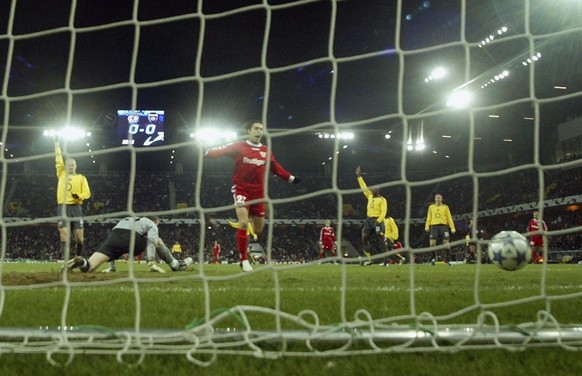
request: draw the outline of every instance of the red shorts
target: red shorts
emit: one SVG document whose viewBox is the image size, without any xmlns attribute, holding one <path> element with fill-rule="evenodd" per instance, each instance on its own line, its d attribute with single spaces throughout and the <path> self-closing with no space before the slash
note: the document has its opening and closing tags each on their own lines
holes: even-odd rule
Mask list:
<svg viewBox="0 0 582 376">
<path fill-rule="evenodd" d="M 322 245 L 322 249 L 325 250 L 332 251 L 334 250 L 334 246 L 333 244 L 331 245 Z"/>
<path fill-rule="evenodd" d="M 265 198 L 262 189 L 247 189 L 234 185 L 233 185 L 231 189 L 233 196 L 235 206 L 240 207 L 247 207 L 251 216 L 256 217 L 265 217 L 265 202 L 256 202 L 252 204 L 247 204 L 247 202 Z"/>
<path fill-rule="evenodd" d="M 541 236 L 532 236 L 530 239 L 530 244 L 533 243 L 532 245 L 536 247 L 543 247 L 543 237 Z"/>
</svg>

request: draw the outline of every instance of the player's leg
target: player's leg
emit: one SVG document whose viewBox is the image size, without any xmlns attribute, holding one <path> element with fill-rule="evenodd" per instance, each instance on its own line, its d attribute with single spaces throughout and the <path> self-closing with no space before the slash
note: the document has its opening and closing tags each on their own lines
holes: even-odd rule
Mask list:
<svg viewBox="0 0 582 376">
<path fill-rule="evenodd" d="M 389 240 L 391 239 L 385 238 L 384 240 L 386 247 L 387 252 L 391 251 L 393 249 L 393 245 L 392 241 Z M 389 257 L 387 254 L 384 258 L 383 266 L 387 266 L 389 261 Z"/>
<path fill-rule="evenodd" d="M 444 262 L 449 265 L 452 258 L 452 252 L 450 244 L 450 235 L 449 228 L 446 226 L 442 226 L 440 235 L 442 239 L 442 242 L 446 247 L 444 251 Z"/>
<path fill-rule="evenodd" d="M 377 223 L 374 224 L 376 225 L 374 229 L 375 245 L 377 255 L 378 254 L 383 254 L 386 258 L 388 255 L 388 249 L 385 237 L 384 235 L 385 231 L 385 226 L 383 222 L 379 224 Z"/>
<path fill-rule="evenodd" d="M 110 259 L 112 260 L 109 260 L 109 266 L 108 268 L 103 270 L 102 272 L 105 273 L 116 272 L 116 261 L 114 259 Z"/>
<path fill-rule="evenodd" d="M 75 256 L 81 256 L 83 255 L 84 245 L 84 230 L 82 226 L 82 221 L 81 223 L 77 222 L 74 223 L 75 228 L 74 232 L 75 236 Z"/>
<path fill-rule="evenodd" d="M 91 272 L 95 271 L 98 267 L 107 262 L 111 258 L 107 255 L 103 254 L 99 252 L 94 252 L 87 261 L 88 267 L 86 270 L 82 266 L 80 267 L 82 271 L 87 272 Z"/>
<path fill-rule="evenodd" d="M 251 208 L 250 219 L 248 227 L 250 233 L 254 234 L 258 237 L 262 232 L 264 228 L 264 216 L 261 216 L 253 215 L 253 208 Z"/>
<path fill-rule="evenodd" d="M 236 212 L 239 226 L 236 233 L 237 247 L 243 271 L 248 272 L 252 271 L 252 267 L 248 259 L 248 255 L 247 251 L 248 247 L 248 239 L 247 230 L 249 222 L 249 209 L 245 206 L 240 206 L 236 208 Z"/>
<path fill-rule="evenodd" d="M 67 242 L 70 240 L 69 237 L 70 236 L 68 224 L 64 219 L 59 219 L 57 223 L 60 241 L 60 251 L 62 256 L 66 261 L 67 255 Z M 62 217 L 66 216 L 66 205 L 62 204 L 57 207 L 57 216 Z"/>
<path fill-rule="evenodd" d="M 436 247 L 439 236 L 438 226 L 434 225 L 433 224 L 430 228 L 429 233 L 429 245 L 431 248 Z M 434 257 L 431 263 L 434 265 L 438 259 L 438 251 L 434 251 Z"/>
<path fill-rule="evenodd" d="M 156 253 L 160 258 L 162 260 L 171 267 L 172 271 L 179 268 L 179 261 L 175 259 L 168 247 L 165 244 L 161 238 L 158 238 L 158 241 L 156 249 Z"/>
<path fill-rule="evenodd" d="M 535 244 L 532 248 L 532 262 L 533 264 L 537 264 L 539 262 L 540 254 L 540 247 L 536 245 Z"/>
<path fill-rule="evenodd" d="M 71 271 L 76 268 L 79 268 L 83 273 L 91 272 L 95 270 L 102 264 L 106 262 L 110 259 L 110 256 L 99 252 L 94 252 L 89 259 L 87 259 L 81 256 L 76 256 L 71 259 L 67 262 L 68 270 Z"/>
<path fill-rule="evenodd" d="M 373 219 L 367 218 L 362 229 L 361 237 L 363 253 L 367 257 L 367 261 L 360 264 L 365 266 L 371 264 L 371 248 L 372 248 L 370 240 L 372 233 L 372 225 L 371 220 L 375 220 Z"/>
<path fill-rule="evenodd" d="M 446 264 L 450 265 L 451 257 L 452 257 L 452 253 L 450 245 L 449 239 L 443 239 L 443 245 L 447 246 L 446 247 L 446 249 L 444 251 L 444 255 L 443 260 Z"/>
</svg>

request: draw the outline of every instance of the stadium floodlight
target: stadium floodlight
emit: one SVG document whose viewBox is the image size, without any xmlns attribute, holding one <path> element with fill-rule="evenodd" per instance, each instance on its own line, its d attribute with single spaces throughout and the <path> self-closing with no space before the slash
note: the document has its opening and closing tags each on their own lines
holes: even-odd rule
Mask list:
<svg viewBox="0 0 582 376">
<path fill-rule="evenodd" d="M 425 82 L 429 82 L 433 80 L 438 80 L 442 79 L 447 75 L 447 71 L 445 68 L 441 67 L 436 67 L 430 71 L 429 75 L 425 78 Z"/>
<path fill-rule="evenodd" d="M 75 127 L 66 127 L 59 129 L 45 129 L 42 136 L 51 137 L 59 136 L 59 138 L 66 140 L 75 140 L 91 136 L 91 132 L 87 132 L 81 128 Z"/>
<path fill-rule="evenodd" d="M 205 145 L 214 145 L 235 140 L 237 138 L 237 134 L 235 131 L 218 129 L 218 128 L 209 127 L 207 128 L 202 128 L 193 133 L 189 134 L 192 138 L 196 138 L 201 143 Z"/>
<path fill-rule="evenodd" d="M 448 107 L 463 108 L 468 107 L 472 100 L 472 96 L 470 92 L 466 90 L 457 90 L 450 94 L 447 100 L 446 104 Z"/>
<path fill-rule="evenodd" d="M 354 133 L 352 132 L 341 132 L 336 136 L 341 139 L 346 139 L 351 140 L 349 139 L 354 139 Z"/>
<path fill-rule="evenodd" d="M 353 132 L 347 132 L 331 133 L 325 132 L 321 133 L 321 132 L 317 134 L 318 138 L 331 139 L 336 139 L 334 138 L 349 140 L 354 139 L 355 136 Z"/>
<path fill-rule="evenodd" d="M 412 151 L 413 149 L 412 137 L 410 133 L 409 136 L 407 143 L 407 149 L 408 151 Z"/>
</svg>

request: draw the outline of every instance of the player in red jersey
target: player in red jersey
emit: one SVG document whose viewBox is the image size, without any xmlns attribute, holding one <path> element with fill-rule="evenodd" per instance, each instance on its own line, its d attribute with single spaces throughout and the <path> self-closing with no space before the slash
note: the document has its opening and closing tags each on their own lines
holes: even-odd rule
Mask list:
<svg viewBox="0 0 582 376">
<path fill-rule="evenodd" d="M 221 263 L 220 262 L 220 258 L 221 250 L 220 242 L 217 240 L 215 240 L 213 246 L 213 256 L 212 263 L 217 264 Z"/>
<path fill-rule="evenodd" d="M 320 247 L 320 252 L 319 256 L 320 262 L 325 256 L 330 257 L 335 257 L 336 255 L 335 251 L 336 245 L 336 239 L 333 226 L 331 227 L 331 220 L 325 220 L 325 225 L 320 231 L 319 243 Z"/>
<path fill-rule="evenodd" d="M 232 143 L 205 151 L 205 158 L 217 158 L 227 156 L 234 159 L 234 170 L 232 178 L 233 185 L 231 190 L 236 208 L 236 213 L 239 226 L 237 230 L 237 246 L 240 256 L 242 271 L 249 272 L 253 270 L 247 257 L 248 236 L 247 229 L 250 221 L 256 234 L 260 234 L 264 228 L 265 206 L 264 201 L 258 201 L 264 198 L 264 183 L 266 175 L 266 167 L 268 161 L 270 170 L 273 174 L 290 183 L 298 184 L 301 179 L 292 175 L 279 164 L 270 150 L 260 142 L 266 128 L 260 121 L 254 120 L 244 124 L 242 129 L 246 132 L 247 140 Z"/>
<path fill-rule="evenodd" d="M 537 233 L 530 236 L 530 244 L 532 248 L 532 263 L 538 263 L 543 255 L 543 237 L 541 233 Z M 528 232 L 548 231 L 545 221 L 541 220 L 539 211 L 534 210 L 533 217 L 529 222 L 527 229 Z"/>
</svg>

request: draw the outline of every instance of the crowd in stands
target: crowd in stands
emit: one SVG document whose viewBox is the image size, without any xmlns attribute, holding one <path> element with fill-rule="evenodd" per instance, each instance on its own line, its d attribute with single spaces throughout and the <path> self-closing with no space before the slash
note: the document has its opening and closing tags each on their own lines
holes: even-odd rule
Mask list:
<svg viewBox="0 0 582 376">
<path fill-rule="evenodd" d="M 139 172 L 133 177 L 125 172 L 113 172 L 106 175 L 88 175 L 93 197 L 84 204 L 86 249 L 90 252 L 96 249 L 113 225 L 100 223 L 101 219 L 148 212 L 160 215 L 164 220 L 184 218 L 191 220 L 181 224 L 162 224 L 160 228 L 162 238 L 170 245 L 177 241 L 181 243 L 184 257 L 191 256 L 198 261 L 209 261 L 212 241 L 221 240 L 223 260 L 237 262 L 234 231 L 223 223 L 225 219 L 234 218 L 229 175 L 223 174 L 204 175 L 200 182 L 200 200 L 196 200 L 197 174 L 175 174 L 168 172 Z M 461 242 L 469 230 L 467 226 L 469 217 L 473 212 L 538 202 L 541 192 L 543 200 L 578 195 L 582 174 L 582 169 L 542 171 L 532 168 L 515 172 L 478 177 L 477 196 L 474 176 L 467 175 L 430 183 L 410 185 L 408 194 L 405 182 L 391 180 L 379 174 L 365 176 L 369 185 L 381 185 L 381 194 L 388 198 L 390 215 L 394 217 L 399 225 L 401 234 L 405 231 L 404 217 L 410 205 L 409 238 L 400 239 L 405 246 L 415 249 L 428 247 L 428 238 L 424 230 L 426 211 L 436 192 L 441 193 L 454 215 L 464 215 L 457 222 L 458 233 L 451 240 L 460 242 L 454 246 L 454 259 L 463 260 L 465 250 Z M 296 223 L 279 224 L 273 227 L 273 237 L 268 242 L 266 229 L 258 242 L 265 248 L 270 245 L 271 259 L 283 262 L 312 261 L 318 258 L 316 242 L 324 219 L 330 219 L 335 227 L 340 216 L 343 220 L 342 237 L 360 250 L 360 226 L 366 211 L 366 201 L 357 184 L 355 177 L 352 173 L 339 176 L 335 183 L 330 176 L 304 174 L 302 185 L 289 185 L 276 178 L 269 179 L 268 196 L 271 200 L 267 208 L 276 220 L 296 220 Z M 3 218 L 26 218 L 26 221 L 17 221 L 7 226 L 6 258 L 59 259 L 59 243 L 56 225 L 56 179 L 53 174 L 11 174 L 7 178 Z M 581 237 L 578 231 L 570 232 L 565 231 L 582 225 L 580 204 L 551 207 L 544 209 L 544 217 L 550 231 L 565 230 L 562 234 L 551 235 L 548 245 L 550 252 L 582 250 Z M 532 211 L 509 211 L 505 214 L 479 217 L 478 224 L 486 239 L 503 230 L 515 230 L 524 234 Z M 204 244 L 200 247 L 200 224 L 196 223 L 202 212 L 207 223 Z M 433 252 L 418 253 L 417 262 L 427 261 Z M 183 208 L 177 213 L 171 213 L 176 208 Z"/>
</svg>

